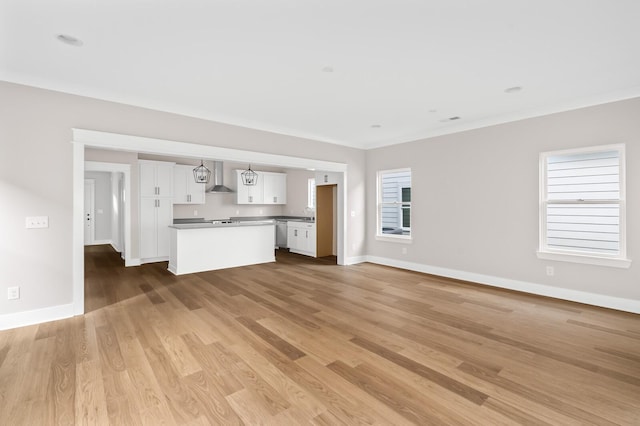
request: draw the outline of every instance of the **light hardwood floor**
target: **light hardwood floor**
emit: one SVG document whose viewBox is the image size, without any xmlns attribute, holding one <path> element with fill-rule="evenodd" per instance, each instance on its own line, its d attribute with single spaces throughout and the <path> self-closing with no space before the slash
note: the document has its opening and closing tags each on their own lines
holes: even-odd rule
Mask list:
<svg viewBox="0 0 640 426">
<path fill-rule="evenodd" d="M 342 267 L 292 254 L 279 254 L 277 263 L 174 277 L 163 263 L 125 269 L 110 247 L 91 247 L 86 250 L 86 315 L 70 319 L 0 332 L 0 425 L 109 424 L 251 424 L 295 425 L 378 424 L 471 424 L 640 425 L 640 316 L 474 285 L 370 264 Z"/>
</svg>

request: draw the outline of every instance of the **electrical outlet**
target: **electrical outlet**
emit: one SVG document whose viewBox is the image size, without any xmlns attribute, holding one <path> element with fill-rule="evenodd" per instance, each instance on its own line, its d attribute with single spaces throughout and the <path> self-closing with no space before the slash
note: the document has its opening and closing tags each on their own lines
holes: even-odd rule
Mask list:
<svg viewBox="0 0 640 426">
<path fill-rule="evenodd" d="M 547 276 L 554 276 L 554 267 L 552 266 L 547 266 L 546 268 L 546 272 Z"/>
<path fill-rule="evenodd" d="M 240 212 L 239 210 L 236 210 L 235 214 L 237 215 L 235 216 L 239 216 Z"/>
<path fill-rule="evenodd" d="M 27 229 L 46 228 L 50 227 L 49 226 L 48 221 L 48 216 L 38 216 L 34 217 L 26 217 L 26 225 L 25 225 Z"/>
<path fill-rule="evenodd" d="M 402 249 L 402 254 L 407 254 L 407 249 L 408 248 L 404 247 Z"/>
<path fill-rule="evenodd" d="M 9 287 L 8 289 L 7 296 L 8 300 L 15 300 L 20 298 L 20 287 L 16 286 L 17 287 Z"/>
<path fill-rule="evenodd" d="M 259 215 L 262 215 L 263 214 L 263 210 L 261 209 L 259 209 Z"/>
<path fill-rule="evenodd" d="M 198 214 L 198 210 L 194 210 L 193 212 L 193 216 L 197 216 Z"/>
</svg>

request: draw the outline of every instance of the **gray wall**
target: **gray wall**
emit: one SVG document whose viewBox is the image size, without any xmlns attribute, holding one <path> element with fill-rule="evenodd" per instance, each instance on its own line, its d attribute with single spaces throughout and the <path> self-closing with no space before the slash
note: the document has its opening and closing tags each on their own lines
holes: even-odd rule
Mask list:
<svg viewBox="0 0 640 426">
<path fill-rule="evenodd" d="M 93 179 L 95 182 L 95 218 L 94 222 L 95 232 L 95 242 L 112 241 L 112 209 L 113 211 L 112 200 L 111 172 L 85 172 L 85 179 Z"/>
<path fill-rule="evenodd" d="M 22 298 L 11 302 L 0 296 L 0 320 L 3 315 L 72 304 L 72 209 L 73 205 L 72 158 L 72 128 L 79 128 L 178 141 L 344 163 L 348 164 L 347 210 L 363 211 L 364 205 L 364 152 L 356 149 L 202 120 L 125 105 L 14 84 L 0 81 L 0 218 L 0 295 L 7 295 L 7 287 L 20 285 Z M 346 240 L 360 243 L 364 242 L 364 215 L 348 218 Z M 49 216 L 50 228 L 37 230 L 25 230 L 25 216 Z M 136 235 L 138 210 L 133 189 L 137 184 L 137 168 L 132 166 L 132 237 Z M 55 170 L 42 179 L 26 179 L 25 170 Z M 362 255 L 348 246 L 347 257 Z M 132 243 L 132 254 L 137 257 L 138 247 L 135 239 Z M 114 157 L 129 157 L 114 152 Z M 109 161 L 102 157 L 96 161 Z"/>
<path fill-rule="evenodd" d="M 373 256 L 431 266 L 629 299 L 640 300 L 640 265 L 635 257 L 640 249 L 640 120 L 640 99 L 634 99 L 501 125 L 366 151 L 367 177 L 367 253 Z M 626 143 L 627 211 L 628 257 L 634 261 L 629 269 L 540 260 L 536 255 L 538 244 L 538 165 L 540 152 L 615 143 Z M 412 227 L 413 243 L 409 245 L 376 240 L 376 171 L 405 167 L 412 168 Z M 546 265 L 555 266 L 555 276 L 547 276 L 545 270 Z"/>
</svg>

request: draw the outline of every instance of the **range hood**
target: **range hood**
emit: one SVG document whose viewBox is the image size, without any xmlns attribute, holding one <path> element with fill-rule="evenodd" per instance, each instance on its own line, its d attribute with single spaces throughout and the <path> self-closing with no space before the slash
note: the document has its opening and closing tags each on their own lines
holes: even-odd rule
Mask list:
<svg viewBox="0 0 640 426">
<path fill-rule="evenodd" d="M 206 190 L 207 193 L 230 193 L 234 191 L 224 185 L 223 178 L 223 161 L 213 161 L 213 178 L 214 186 Z"/>
</svg>

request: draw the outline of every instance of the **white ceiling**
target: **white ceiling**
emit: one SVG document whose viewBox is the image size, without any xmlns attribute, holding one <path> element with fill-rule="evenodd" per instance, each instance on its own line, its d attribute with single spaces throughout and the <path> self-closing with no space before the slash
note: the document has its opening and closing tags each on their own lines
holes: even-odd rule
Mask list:
<svg viewBox="0 0 640 426">
<path fill-rule="evenodd" d="M 281 133 L 363 148 L 387 145 L 605 102 L 640 96 L 640 0 L 327 0 L 0 0 L 0 80 L 14 82 Z M 58 34 L 68 34 L 83 41 L 82 47 L 68 46 L 55 39 Z M 506 94 L 505 88 L 523 86 L 521 92 Z M 442 122 L 456 115 L 460 120 Z"/>
</svg>

